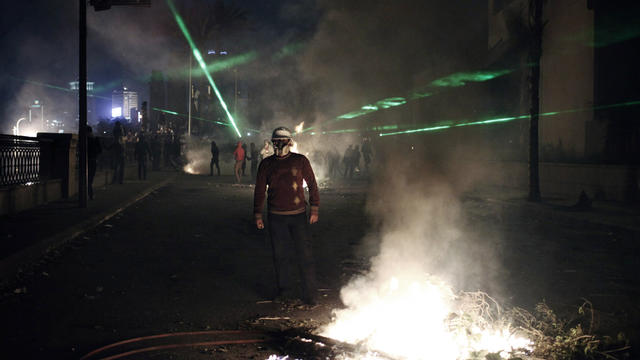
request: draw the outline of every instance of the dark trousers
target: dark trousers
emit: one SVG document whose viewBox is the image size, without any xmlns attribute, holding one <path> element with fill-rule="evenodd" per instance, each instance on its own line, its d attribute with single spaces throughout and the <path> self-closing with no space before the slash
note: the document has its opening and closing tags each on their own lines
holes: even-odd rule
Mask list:
<svg viewBox="0 0 640 360">
<path fill-rule="evenodd" d="M 220 175 L 220 171 L 219 162 L 218 158 L 214 158 L 212 157 L 210 164 L 210 175 L 213 175 L 214 173 L 214 165 L 217 170 L 218 175 Z"/>
<path fill-rule="evenodd" d="M 90 158 L 88 160 L 88 195 L 90 199 L 93 199 L 93 182 L 95 177 L 96 171 L 97 166 L 95 157 L 94 159 Z"/>
<path fill-rule="evenodd" d="M 138 179 L 141 180 L 145 180 L 146 178 L 146 160 L 138 160 Z"/>
<path fill-rule="evenodd" d="M 272 246 L 274 265 L 276 274 L 278 290 L 280 294 L 284 293 L 292 289 L 294 284 L 294 277 L 296 273 L 300 276 L 302 295 L 303 300 L 308 303 L 314 303 L 316 299 L 316 292 L 315 263 L 312 252 L 311 237 L 309 231 L 309 226 L 306 213 L 302 213 L 295 215 L 284 215 L 268 214 L 268 223 Z"/>
</svg>

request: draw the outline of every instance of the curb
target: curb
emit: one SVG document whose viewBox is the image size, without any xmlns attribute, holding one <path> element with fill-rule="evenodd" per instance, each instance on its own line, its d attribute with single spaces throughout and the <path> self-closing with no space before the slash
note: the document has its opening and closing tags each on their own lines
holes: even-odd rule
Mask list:
<svg viewBox="0 0 640 360">
<path fill-rule="evenodd" d="M 513 208 L 524 209 L 538 215 L 543 216 L 547 219 L 558 221 L 570 221 L 578 224 L 603 226 L 620 230 L 640 233 L 640 226 L 634 224 L 609 221 L 603 218 L 598 219 L 579 216 L 580 212 L 569 212 L 562 209 L 553 209 L 554 205 L 542 203 L 538 204 L 530 203 L 522 203 L 492 198 L 487 198 L 474 196 L 467 198 L 483 201 L 483 202 L 500 206 L 504 208 Z"/>
<path fill-rule="evenodd" d="M 21 272 L 23 265 L 35 262 L 48 252 L 58 247 L 105 222 L 132 205 L 146 197 L 153 192 L 167 185 L 169 182 L 174 180 L 176 176 L 174 175 L 146 189 L 139 193 L 132 199 L 124 202 L 118 206 L 115 210 L 109 209 L 102 213 L 96 215 L 66 229 L 59 233 L 44 239 L 31 246 L 9 256 L 0 262 L 0 284 L 14 277 Z"/>
</svg>

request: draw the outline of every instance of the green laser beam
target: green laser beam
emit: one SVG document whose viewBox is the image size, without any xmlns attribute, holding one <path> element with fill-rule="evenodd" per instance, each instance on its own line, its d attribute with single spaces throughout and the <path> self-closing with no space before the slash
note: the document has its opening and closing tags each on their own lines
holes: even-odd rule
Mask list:
<svg viewBox="0 0 640 360">
<path fill-rule="evenodd" d="M 212 62 L 211 64 L 207 66 L 207 70 L 212 73 L 221 71 L 241 65 L 248 63 L 254 60 L 258 57 L 257 51 L 251 51 L 246 53 L 230 57 L 225 59 Z"/>
<path fill-rule="evenodd" d="M 242 54 L 229 56 L 222 59 L 209 62 L 207 69 L 211 74 L 223 71 L 255 61 L 259 57 L 259 53 L 256 51 L 250 51 Z M 182 67 L 179 69 L 172 69 L 166 72 L 167 77 L 187 77 L 190 69 L 185 69 Z M 95 87 L 93 91 L 98 92 L 113 88 L 122 83 L 122 80 L 114 80 L 104 85 Z M 197 67 L 191 69 L 192 75 L 193 77 L 202 76 L 205 74 L 198 63 Z M 144 75 L 146 76 L 136 78 L 139 80 L 147 83 L 151 81 L 151 75 Z M 283 57 L 288 56 L 294 53 L 293 51 L 286 51 Z M 282 48 L 285 49 L 288 45 Z M 284 50 L 279 51 L 283 52 Z"/>
<path fill-rule="evenodd" d="M 514 70 L 506 69 L 504 70 L 490 71 L 486 70 L 473 72 L 461 72 L 437 79 L 431 82 L 430 85 L 436 87 L 458 87 L 466 85 L 469 82 L 484 82 L 513 72 Z"/>
<path fill-rule="evenodd" d="M 272 56 L 272 61 L 277 61 L 294 54 L 303 49 L 306 43 L 298 42 L 297 43 L 287 44 Z"/>
<path fill-rule="evenodd" d="M 404 105 L 411 101 L 435 95 L 443 88 L 452 88 L 465 86 L 468 82 L 485 82 L 505 75 L 515 71 L 512 69 L 504 69 L 502 70 L 484 70 L 473 72 L 459 72 L 434 80 L 426 86 L 420 89 L 414 91 L 406 97 L 392 97 L 383 99 L 371 104 L 364 105 L 359 109 L 340 115 L 328 121 L 335 122 L 343 120 L 351 119 L 366 115 L 382 109 L 386 109 Z M 303 133 L 314 129 L 318 126 L 312 126 L 300 131 Z"/>
<path fill-rule="evenodd" d="M 152 110 L 173 115 L 180 115 L 180 114 L 174 111 L 167 110 L 161 109 L 154 107 L 152 107 Z"/>
<path fill-rule="evenodd" d="M 406 129 L 417 125 L 413 124 L 403 124 L 383 125 L 365 128 L 353 129 L 345 129 L 317 132 L 311 132 L 310 135 L 362 132 L 374 132 L 388 130 L 392 130 L 407 129 L 405 130 L 379 134 L 381 136 L 385 136 L 435 131 L 458 127 L 478 125 L 488 125 L 513 121 L 516 120 L 530 119 L 530 114 L 515 116 L 491 118 L 482 120 L 464 121 L 457 121 L 449 120 L 436 122 L 428 125 L 421 125 L 425 127 Z M 539 114 L 539 117 L 546 117 L 564 114 L 581 112 L 595 110 L 601 110 L 640 105 L 640 100 L 638 101 L 631 101 L 613 104 L 602 105 L 588 108 L 580 108 L 557 111 L 552 111 Z"/>
<path fill-rule="evenodd" d="M 431 126 L 422 128 L 391 132 L 387 133 L 380 133 L 379 136 L 387 136 L 416 133 L 421 132 L 427 132 L 447 129 L 457 127 L 479 125 L 486 125 L 509 122 L 515 120 L 530 119 L 530 114 L 516 116 L 495 118 L 476 121 L 466 121 L 455 123 L 449 125 L 435 124 Z M 603 105 L 587 108 L 581 108 L 541 113 L 537 116 L 544 117 L 553 116 L 563 114 L 574 113 L 586 111 L 599 110 L 640 105 L 640 101 L 631 101 L 622 103 Z"/>
<path fill-rule="evenodd" d="M 239 138 L 243 137 L 242 136 L 235 122 L 233 117 L 229 111 L 227 106 L 219 90 L 209 72 L 200 52 L 196 46 L 185 24 L 174 5 L 172 0 L 166 0 L 167 3 L 179 27 L 192 50 L 194 56 L 204 73 L 219 101 L 221 106 L 224 110 L 230 122 Z"/>
<path fill-rule="evenodd" d="M 77 93 L 75 92 L 77 91 L 66 88 L 54 85 L 27 79 L 23 79 L 15 77 L 11 75 L 7 76 L 15 80 L 24 82 L 48 88 L 62 91 L 70 93 Z M 96 95 L 92 94 L 87 94 L 88 97 L 93 97 L 102 99 L 111 100 L 111 98 Z"/>
<path fill-rule="evenodd" d="M 152 107 L 152 110 L 164 113 L 181 117 L 188 117 L 188 114 L 184 114 L 169 110 L 160 108 Z M 232 126 L 228 123 L 222 122 L 192 115 L 192 119 L 200 120 L 203 121 L 210 122 L 223 126 L 230 127 Z M 243 128 L 243 130 L 247 130 L 252 132 L 261 133 L 262 131 L 255 129 L 247 128 Z"/>
</svg>

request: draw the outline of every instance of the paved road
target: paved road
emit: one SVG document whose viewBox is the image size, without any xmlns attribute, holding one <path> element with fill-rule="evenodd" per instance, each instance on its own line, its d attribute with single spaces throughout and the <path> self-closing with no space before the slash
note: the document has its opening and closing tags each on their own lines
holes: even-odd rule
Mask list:
<svg viewBox="0 0 640 360">
<path fill-rule="evenodd" d="M 0 307 L 4 348 L 13 351 L 24 352 L 33 358 L 78 357 L 100 346 L 128 338 L 166 332 L 211 329 L 238 329 L 245 321 L 278 312 L 278 305 L 256 303 L 273 297 L 273 274 L 270 248 L 264 231 L 255 230 L 251 220 L 253 188 L 214 183 L 211 178 L 185 175 L 123 212 L 107 223 L 77 239 L 38 269 L 36 276 L 18 287 L 18 292 L 24 286 L 27 293 L 4 297 Z M 361 236 L 362 224 L 340 221 L 346 215 L 353 219 L 362 213 L 363 198 L 335 192 L 324 192 L 325 214 L 322 222 L 314 226 L 317 257 L 324 259 L 318 266 L 320 285 L 330 290 L 323 293 L 334 298 L 342 277 L 340 262 L 351 255 L 351 247 Z"/>
<path fill-rule="evenodd" d="M 254 229 L 251 219 L 252 188 L 215 183 L 210 177 L 182 175 L 176 180 L 123 212 L 115 218 L 75 240 L 40 266 L 35 276 L 17 287 L 18 294 L 3 297 L 0 303 L 1 333 L 5 350 L 22 354 L 22 358 L 77 358 L 98 347 L 124 339 L 167 332 L 213 329 L 237 329 L 260 317 L 283 315 L 281 304 L 261 302 L 273 296 L 273 272 L 266 234 Z M 561 309 L 569 309 L 583 297 L 588 298 L 614 322 L 613 327 L 640 328 L 638 305 L 634 303 L 640 288 L 635 271 L 638 267 L 638 234 L 598 226 L 586 227 L 582 224 L 549 222 L 534 215 L 473 200 L 463 202 L 464 217 L 459 221 L 464 240 L 447 248 L 456 266 L 449 266 L 452 282 L 466 290 L 481 289 L 512 305 L 530 307 L 544 299 Z M 351 274 L 365 269 L 368 257 L 376 253 L 373 239 L 365 236 L 371 225 L 365 211 L 366 193 L 359 188 L 321 190 L 321 221 L 313 227 L 320 288 L 325 296 L 317 309 L 302 309 L 289 316 L 310 320 L 312 326 L 329 320 L 331 309 L 338 305 L 338 291 Z"/>
</svg>

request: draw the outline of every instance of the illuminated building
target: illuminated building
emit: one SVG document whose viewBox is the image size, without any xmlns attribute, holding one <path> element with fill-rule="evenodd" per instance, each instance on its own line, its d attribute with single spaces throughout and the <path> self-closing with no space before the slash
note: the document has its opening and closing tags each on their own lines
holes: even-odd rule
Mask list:
<svg viewBox="0 0 640 360">
<path fill-rule="evenodd" d="M 95 99 L 93 95 L 94 87 L 94 82 L 87 81 L 86 85 L 87 93 L 87 120 L 88 124 L 93 124 L 97 123 L 97 115 L 95 111 Z M 79 81 L 69 82 L 69 89 L 72 91 L 77 92 L 79 88 Z M 59 127 L 64 126 L 64 122 L 62 122 L 63 125 L 57 124 L 51 122 L 47 125 L 55 130 Z M 77 113 L 77 105 L 75 111 Z M 75 120 L 77 121 L 77 114 Z M 73 126 L 70 123 L 69 126 Z M 72 118 L 67 120 L 74 119 Z"/>
<path fill-rule="evenodd" d="M 138 96 L 137 92 L 129 90 L 125 87 L 120 88 L 113 91 L 112 96 L 112 115 L 118 113 L 126 119 L 132 122 L 131 116 L 132 112 L 138 109 Z M 117 111 L 118 107 L 121 110 Z M 136 119 L 132 119 L 135 121 Z"/>
</svg>

